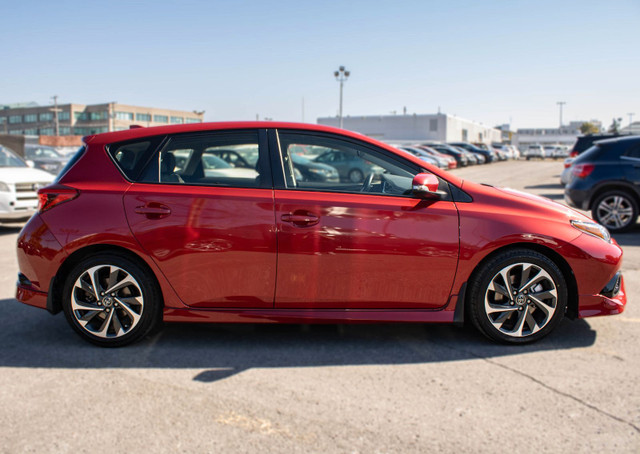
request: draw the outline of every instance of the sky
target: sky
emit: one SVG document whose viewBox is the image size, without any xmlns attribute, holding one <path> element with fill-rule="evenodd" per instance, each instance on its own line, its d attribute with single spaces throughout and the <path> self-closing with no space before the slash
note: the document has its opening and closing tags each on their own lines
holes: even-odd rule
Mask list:
<svg viewBox="0 0 640 454">
<path fill-rule="evenodd" d="M 557 127 L 559 119 L 558 101 L 564 101 L 563 122 L 598 119 L 608 126 L 615 117 L 628 125 L 630 112 L 640 121 L 640 0 L 470 1 L 457 0 L 387 1 L 365 0 L 317 1 L 108 1 L 0 1 L 1 20 L 0 35 L 0 104 L 34 101 L 46 106 L 56 94 L 60 103 L 89 104 L 111 102 L 153 107 L 205 111 L 205 121 L 269 119 L 315 123 L 318 117 L 336 116 L 339 108 L 339 84 L 332 74 L 342 64 L 352 73 L 344 85 L 344 115 L 385 115 L 404 112 L 423 114 L 440 111 L 493 126 L 510 122 L 513 128 Z"/>
</svg>

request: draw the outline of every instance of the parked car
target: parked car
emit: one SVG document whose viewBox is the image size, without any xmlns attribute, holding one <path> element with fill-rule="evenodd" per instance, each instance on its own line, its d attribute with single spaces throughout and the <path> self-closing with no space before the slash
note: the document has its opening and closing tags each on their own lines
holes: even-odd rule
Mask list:
<svg viewBox="0 0 640 454">
<path fill-rule="evenodd" d="M 441 159 L 429 153 L 422 149 L 414 147 L 402 146 L 396 146 L 396 148 L 411 154 L 428 163 L 438 167 L 445 170 L 449 168 L 449 162 L 444 159 Z"/>
<path fill-rule="evenodd" d="M 572 173 L 571 167 L 573 162 L 576 158 L 566 158 L 563 163 L 563 170 L 561 174 L 561 184 L 562 186 L 566 186 L 570 181 Z"/>
<path fill-rule="evenodd" d="M 340 181 L 339 171 L 333 166 L 325 164 L 317 159 L 313 161 L 302 156 L 292 153 L 291 158 L 294 168 L 300 172 L 300 176 L 295 179 L 301 181 L 337 182 Z M 346 171 L 346 178 L 353 178 L 353 171 Z M 361 180 L 355 182 L 361 182 Z"/>
<path fill-rule="evenodd" d="M 48 146 L 33 144 L 25 144 L 24 148 L 25 154 L 25 159 L 33 162 L 35 167 L 41 169 L 54 175 L 57 175 L 71 158 L 70 156 L 64 156 L 57 152 L 55 148 Z"/>
<path fill-rule="evenodd" d="M 600 140 L 613 139 L 611 138 L 623 137 L 619 134 L 588 134 L 590 135 L 579 136 L 576 140 L 569 153 L 569 157 L 576 157 L 594 145 L 594 143 Z"/>
<path fill-rule="evenodd" d="M 466 154 L 470 162 L 475 162 L 475 164 L 483 164 L 486 162 L 486 158 L 481 154 L 474 153 L 468 150 L 458 146 L 455 146 L 450 144 L 448 145 L 453 147 L 453 148 Z"/>
<path fill-rule="evenodd" d="M 347 181 L 353 183 L 362 183 L 369 174 L 376 172 L 372 163 L 364 161 L 356 156 L 339 150 L 330 150 L 318 156 L 314 160 L 315 162 L 327 165 L 338 171 L 340 181 Z"/>
<path fill-rule="evenodd" d="M 444 160 L 447 164 L 447 169 L 450 170 L 457 168 L 457 163 L 454 157 L 443 153 L 431 147 L 423 145 L 416 145 L 413 147 L 423 151 L 439 159 Z"/>
<path fill-rule="evenodd" d="M 576 158 L 571 165 L 572 176 L 565 189 L 565 199 L 570 206 L 591 211 L 593 219 L 612 232 L 620 232 L 628 230 L 635 225 L 640 204 L 640 136 L 628 136 L 600 141 Z"/>
<path fill-rule="evenodd" d="M 485 159 L 485 163 L 490 163 L 498 159 L 493 155 L 490 151 L 477 147 L 476 146 L 466 142 L 449 142 L 448 144 L 453 146 L 460 147 L 476 154 L 482 155 Z"/>
<path fill-rule="evenodd" d="M 483 149 L 489 151 L 492 155 L 494 159 L 494 161 L 503 161 L 507 159 L 505 155 L 501 153 L 497 150 L 492 147 L 491 146 L 481 142 L 477 142 L 472 144 L 478 148 Z"/>
<path fill-rule="evenodd" d="M 5 223 L 27 221 L 35 212 L 38 205 L 38 189 L 51 183 L 54 178 L 51 174 L 38 169 L 32 168 L 9 148 L 0 145 L 0 222 Z"/>
<path fill-rule="evenodd" d="M 620 271 L 622 251 L 605 229 L 584 215 L 548 199 L 464 180 L 364 135 L 324 126 L 275 122 L 238 122 L 234 123 L 204 123 L 133 129 L 85 137 L 86 144 L 52 185 L 39 190 L 40 207 L 20 233 L 17 243 L 18 266 L 17 299 L 29 305 L 64 313 L 71 327 L 84 339 L 102 346 L 121 346 L 143 338 L 164 322 L 287 323 L 471 322 L 488 337 L 501 342 L 524 343 L 541 339 L 565 318 L 622 313 L 627 297 Z M 296 180 L 291 150 L 299 146 L 344 152 L 382 171 L 368 173 L 363 181 L 311 182 Z M 231 146 L 258 146 L 257 178 L 247 179 L 240 176 L 210 177 L 203 172 L 203 152 Z M 188 158 L 178 178 L 164 179 L 177 172 L 169 157 L 188 149 Z"/>
<path fill-rule="evenodd" d="M 454 158 L 458 167 L 465 167 L 469 165 L 469 160 L 465 154 L 448 145 L 442 143 L 432 142 L 428 142 L 426 143 L 422 143 L 423 146 L 427 146 L 443 154 L 450 156 Z"/>
<path fill-rule="evenodd" d="M 526 150 L 524 151 L 523 156 L 528 160 L 535 158 L 544 159 L 546 155 L 544 149 L 541 145 L 537 144 L 533 144 L 528 146 Z"/>
</svg>

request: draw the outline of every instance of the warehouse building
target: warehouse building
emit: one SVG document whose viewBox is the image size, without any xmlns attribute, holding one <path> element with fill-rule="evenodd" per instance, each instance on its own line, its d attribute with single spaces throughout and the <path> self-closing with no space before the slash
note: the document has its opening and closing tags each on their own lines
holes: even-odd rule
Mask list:
<svg viewBox="0 0 640 454">
<path fill-rule="evenodd" d="M 0 134 L 44 136 L 82 136 L 99 133 L 129 129 L 130 125 L 153 126 L 203 122 L 203 112 L 196 112 L 126 105 L 117 103 L 110 103 L 89 105 L 79 104 L 64 104 L 56 106 L 39 106 L 33 103 L 23 104 L 0 106 Z"/>
<path fill-rule="evenodd" d="M 412 142 L 426 140 L 448 142 L 459 141 L 488 143 L 501 141 L 502 132 L 498 129 L 452 115 L 439 113 L 437 114 L 415 114 L 368 116 L 353 116 L 343 117 L 343 128 L 349 130 L 357 132 L 376 139 L 388 142 Z M 322 117 L 317 119 L 317 124 L 339 127 L 339 117 Z"/>
</svg>

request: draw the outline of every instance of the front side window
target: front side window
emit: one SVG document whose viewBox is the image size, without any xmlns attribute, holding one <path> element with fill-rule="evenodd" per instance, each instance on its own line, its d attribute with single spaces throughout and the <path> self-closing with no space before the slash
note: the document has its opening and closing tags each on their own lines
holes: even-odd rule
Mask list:
<svg viewBox="0 0 640 454">
<path fill-rule="evenodd" d="M 242 187 L 248 188 L 271 187 L 271 181 L 268 166 L 268 158 L 260 159 L 260 150 L 257 131 L 228 132 L 179 135 L 172 137 L 162 149 L 151 159 L 140 180 L 142 182 L 213 186 Z"/>
<path fill-rule="evenodd" d="M 398 196 L 411 196 L 412 178 L 422 170 L 398 157 L 392 156 L 383 150 L 377 150 L 363 144 L 332 137 L 290 132 L 279 132 L 279 139 L 287 188 L 294 189 L 340 192 L 380 194 Z"/>
</svg>

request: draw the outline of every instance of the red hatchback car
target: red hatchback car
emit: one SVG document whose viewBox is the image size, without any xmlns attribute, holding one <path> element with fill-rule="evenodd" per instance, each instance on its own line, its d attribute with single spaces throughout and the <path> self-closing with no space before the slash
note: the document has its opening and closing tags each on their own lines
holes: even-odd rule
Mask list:
<svg viewBox="0 0 640 454">
<path fill-rule="evenodd" d="M 274 122 L 237 122 L 142 128 L 85 137 L 83 146 L 51 186 L 39 190 L 40 206 L 18 238 L 19 273 L 17 299 L 55 314 L 63 310 L 72 328 L 85 339 L 102 346 L 120 346 L 141 339 L 164 321 L 243 323 L 462 322 L 469 319 L 481 332 L 494 340 L 517 343 L 534 341 L 549 333 L 565 315 L 572 318 L 622 313 L 627 300 L 620 270 L 622 251 L 604 228 L 576 211 L 543 198 L 466 181 L 362 135 L 328 127 Z M 335 170 L 341 163 L 315 160 L 330 152 L 362 163 L 357 168 L 369 170 L 361 181 L 343 177 Z"/>
</svg>

